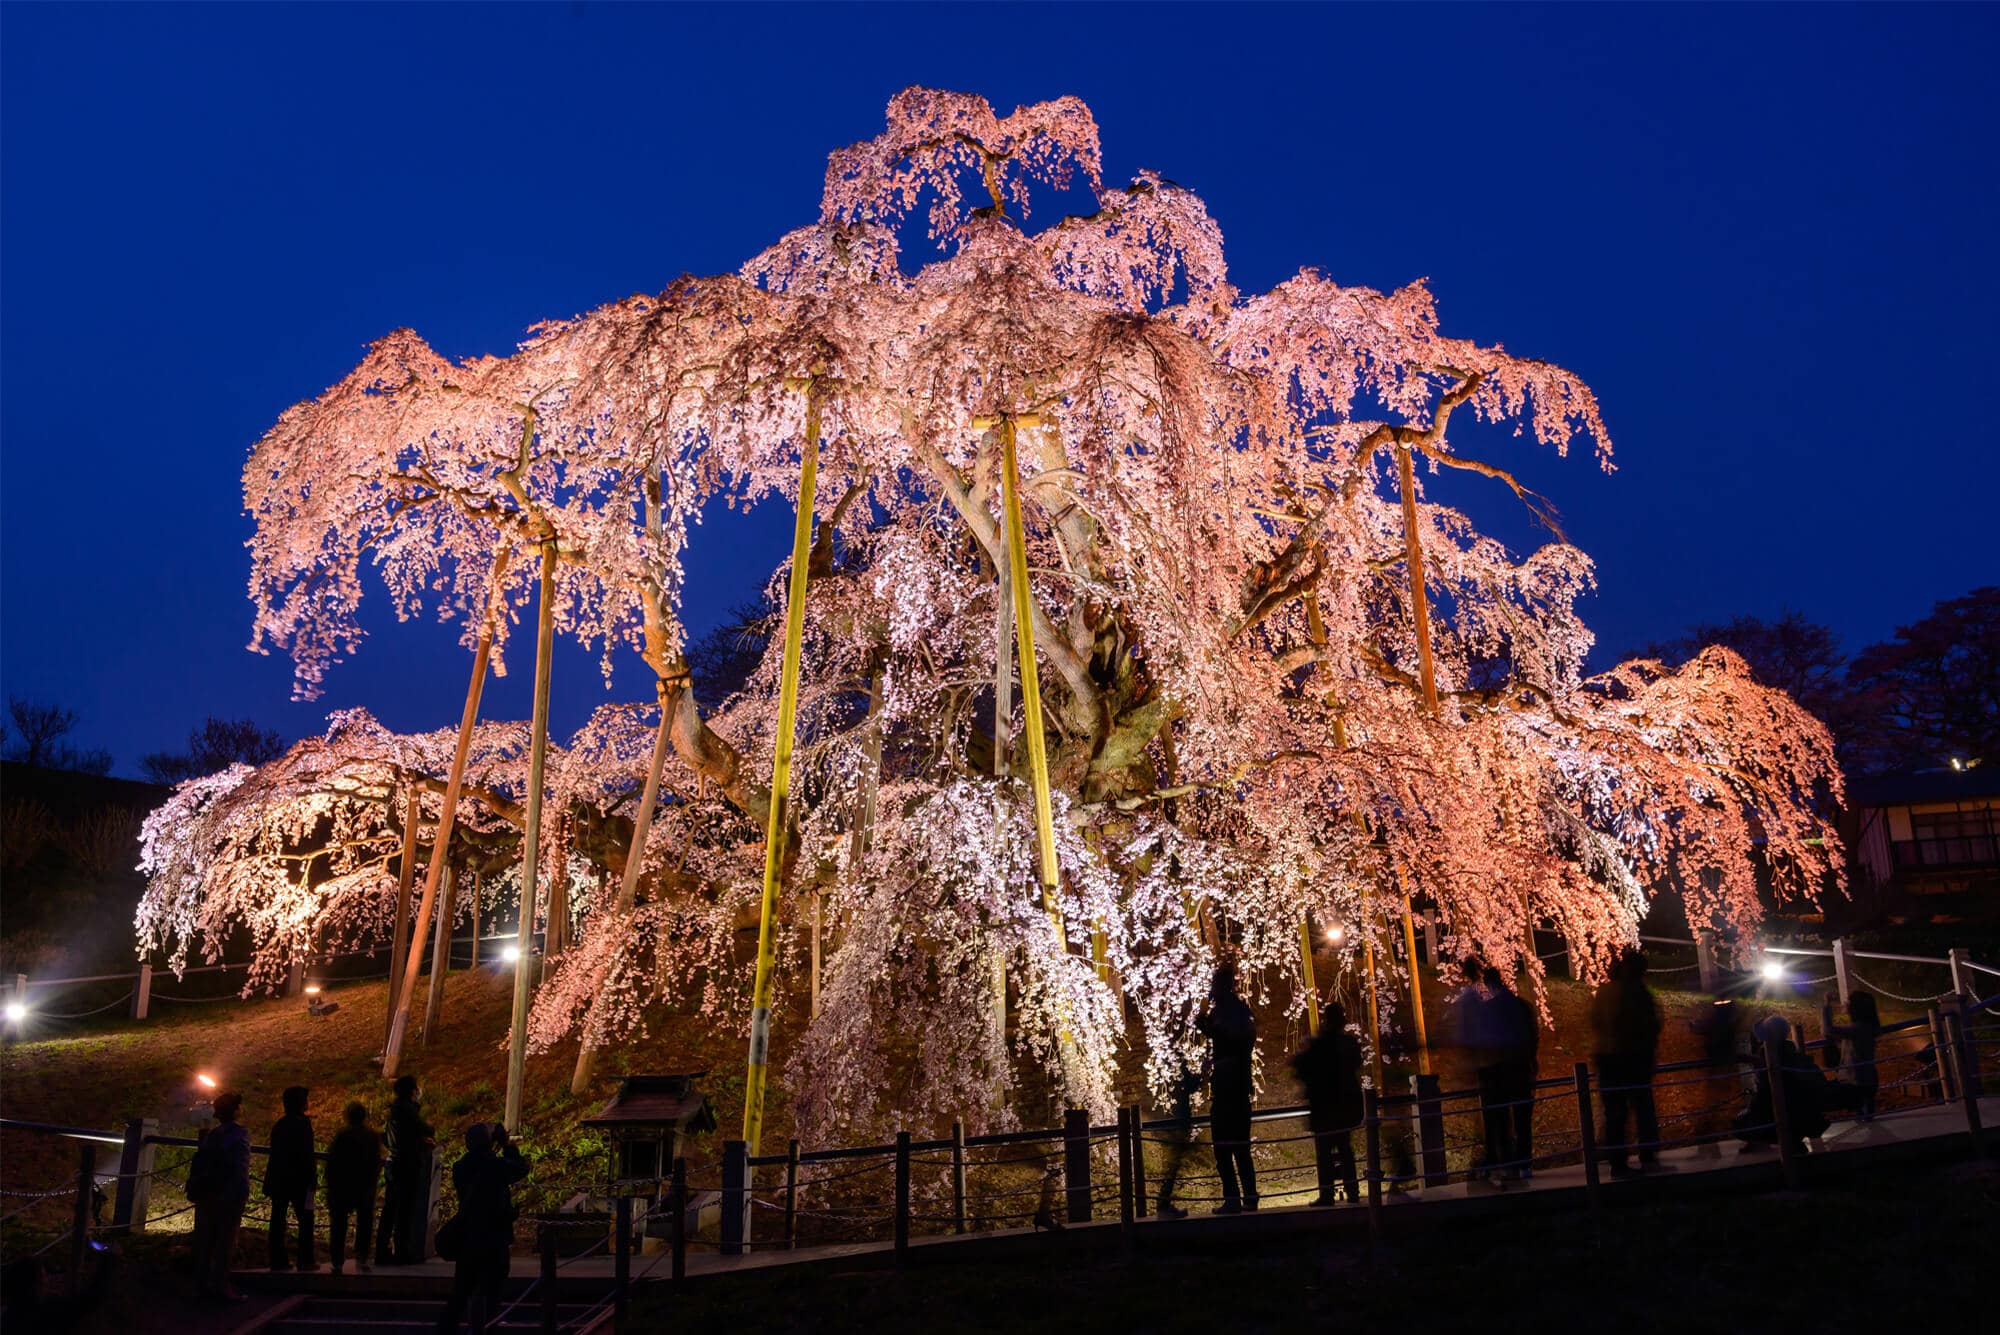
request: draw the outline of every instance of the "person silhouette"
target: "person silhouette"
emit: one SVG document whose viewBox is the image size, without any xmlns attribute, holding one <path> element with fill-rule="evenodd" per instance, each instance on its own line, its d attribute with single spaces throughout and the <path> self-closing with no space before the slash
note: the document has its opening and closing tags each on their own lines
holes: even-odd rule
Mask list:
<svg viewBox="0 0 2000 1335">
<path fill-rule="evenodd" d="M 1361 1079 L 1362 1056 L 1357 1040 L 1346 1030 L 1347 1016 L 1338 1001 L 1326 1003 L 1321 1012 L 1321 1027 L 1294 1058 L 1294 1070 L 1305 1087 L 1309 1109 L 1308 1123 L 1314 1137 L 1318 1195 L 1311 1205 L 1322 1207 L 1334 1205 L 1335 1186 L 1341 1187 L 1350 1203 L 1359 1199 L 1357 1171 L 1352 1146 L 1352 1130 L 1363 1122 L 1364 1109 Z"/>
<path fill-rule="evenodd" d="M 274 1273 L 290 1270 L 286 1247 L 289 1213 L 298 1223 L 298 1270 L 309 1273 L 318 1269 L 314 1256 L 314 1198 L 318 1175 L 313 1124 L 306 1112 L 310 1090 L 294 1085 L 282 1091 L 283 1114 L 272 1127 L 263 1189 L 270 1207 L 267 1239 L 269 1266 Z"/>
<path fill-rule="evenodd" d="M 1238 994 L 1235 964 L 1227 961 L 1217 967 L 1212 978 L 1208 1012 L 1197 1021 L 1199 1029 L 1211 1039 L 1211 1135 L 1222 1184 L 1223 1200 L 1216 1213 L 1229 1214 L 1258 1209 L 1258 1198 L 1251 1150 L 1252 1066 L 1256 1035 L 1254 1015 Z"/>
<path fill-rule="evenodd" d="M 451 1296 L 438 1325 L 439 1332 L 456 1332 L 471 1305 L 471 1331 L 482 1332 L 497 1313 L 503 1287 L 509 1273 L 512 1227 L 517 1213 L 511 1199 L 511 1186 L 527 1175 L 528 1167 L 501 1124 L 475 1123 L 465 1131 L 465 1152 L 452 1166 L 452 1177 L 459 1204 L 458 1215 L 460 1234 Z"/>
<path fill-rule="evenodd" d="M 382 1163 L 382 1147 L 377 1133 L 367 1125 L 367 1107 L 359 1101 L 347 1104 L 344 1128 L 334 1136 L 329 1148 L 325 1176 L 329 1223 L 329 1248 L 332 1271 L 339 1273 L 343 1266 L 349 1215 L 353 1215 L 356 1268 L 359 1273 L 370 1272 L 370 1245 L 373 1233 L 375 1197 Z"/>
<path fill-rule="evenodd" d="M 376 1240 L 376 1264 L 410 1265 L 419 1262 L 428 1207 L 434 1132 L 421 1115 L 421 1093 L 414 1077 L 405 1074 L 397 1079 L 385 1126 L 388 1157 L 381 1221 Z"/>
</svg>

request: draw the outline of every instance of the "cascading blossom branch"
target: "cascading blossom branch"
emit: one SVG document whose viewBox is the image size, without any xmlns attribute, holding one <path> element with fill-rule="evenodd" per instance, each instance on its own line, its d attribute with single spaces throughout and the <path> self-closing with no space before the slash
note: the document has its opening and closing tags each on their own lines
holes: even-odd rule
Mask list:
<svg viewBox="0 0 2000 1335">
<path fill-rule="evenodd" d="M 246 469 L 260 642 L 290 649 L 306 690 L 360 643 L 359 602 L 374 564 L 403 614 L 438 596 L 445 614 L 504 629 L 550 542 L 562 561 L 560 626 L 590 641 L 634 643 L 654 676 L 649 726 L 670 761 L 634 895 L 587 901 L 579 940 L 533 1013 L 534 1043 L 621 1041 L 669 998 L 742 1023 L 759 840 L 768 811 L 779 644 L 727 699 L 696 700 L 678 604 L 703 567 L 694 528 L 716 502 L 798 497 L 804 424 L 821 423 L 798 744 L 786 833 L 777 1034 L 803 1135 L 1010 1118 L 1025 1099 L 1108 1107 L 1121 1068 L 1164 1088 L 1195 1045 L 1189 1026 L 1215 959 L 1236 955 L 1264 1003 L 1299 1009 L 1301 920 L 1347 929 L 1322 971 L 1348 969 L 1365 942 L 1385 961 L 1402 892 L 1436 911 L 1452 952 L 1541 975 L 1525 943 L 1530 923 L 1562 934 L 1586 977 L 1599 970 L 1661 894 L 1680 897 L 1694 925 L 1749 930 L 1769 897 L 1811 897 L 1842 872 L 1826 817 L 1842 790 L 1826 730 L 1719 648 L 1674 671 L 1643 662 L 1585 676 L 1592 637 L 1576 609 L 1595 572 L 1505 464 L 1467 449 L 1510 426 L 1522 449 L 1586 447 L 1609 470 L 1611 442 L 1596 396 L 1569 370 L 1445 333 L 1429 287 L 1349 288 L 1310 268 L 1260 294 L 1230 283 L 1221 229 L 1197 196 L 1153 171 L 1107 186 L 1096 120 L 1073 98 L 997 113 L 978 96 L 912 88 L 892 101 L 883 134 L 831 155 L 820 216 L 759 253 L 737 274 L 693 279 L 538 328 L 514 356 L 450 363 L 407 333 L 386 338 L 347 381 L 281 420 Z M 1013 641 L 1002 497 L 1022 499 L 1028 604 L 1059 825 L 1061 931 L 1040 905 Z M 624 869 L 647 746 L 626 715 L 612 784 L 579 846 L 601 869 Z M 1553 540 L 1523 555 L 1488 536 L 1454 500 L 1484 490 L 1549 522 Z M 208 891 L 166 850 L 164 898 L 192 907 Z M 815 919 L 824 955 L 818 1014 L 803 1006 Z M 1044 223 L 1051 197 L 1084 209 Z"/>
</svg>

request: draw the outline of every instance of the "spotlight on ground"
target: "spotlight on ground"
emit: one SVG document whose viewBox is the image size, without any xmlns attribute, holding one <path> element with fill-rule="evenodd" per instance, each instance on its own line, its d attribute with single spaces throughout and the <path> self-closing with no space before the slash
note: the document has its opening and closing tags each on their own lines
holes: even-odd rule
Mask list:
<svg viewBox="0 0 2000 1335">
<path fill-rule="evenodd" d="M 1786 978 L 1785 968 L 1781 962 L 1774 960 L 1766 960 L 1761 967 L 1761 975 L 1764 981 L 1772 983 L 1784 982 Z"/>
<path fill-rule="evenodd" d="M 1325 934 L 1326 940 L 1332 944 L 1339 944 L 1344 938 L 1344 929 L 1338 925 L 1328 928 Z"/>
<path fill-rule="evenodd" d="M 203 1088 L 211 1091 L 217 1088 L 216 1082 L 212 1077 L 205 1073 L 197 1073 L 195 1079 Z"/>
<path fill-rule="evenodd" d="M 11 1001 L 6 1004 L 4 1012 L 6 1022 L 17 1026 L 26 1020 L 28 1013 L 28 1009 L 24 1002 L 17 1001 Z"/>
<path fill-rule="evenodd" d="M 512 964 L 518 962 L 521 957 L 521 951 L 518 945 L 509 944 L 501 949 L 501 958 L 504 963 Z"/>
</svg>

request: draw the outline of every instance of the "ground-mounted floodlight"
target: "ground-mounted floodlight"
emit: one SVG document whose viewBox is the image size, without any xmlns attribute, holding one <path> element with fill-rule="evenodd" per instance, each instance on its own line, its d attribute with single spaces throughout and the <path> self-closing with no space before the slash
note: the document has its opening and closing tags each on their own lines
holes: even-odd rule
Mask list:
<svg viewBox="0 0 2000 1335">
<path fill-rule="evenodd" d="M 1324 936 L 1327 942 L 1334 945 L 1340 944 L 1344 939 L 1344 928 L 1337 924 L 1328 928 Z"/>
<path fill-rule="evenodd" d="M 510 944 L 502 948 L 500 954 L 502 962 L 506 964 L 515 964 L 521 959 L 522 953 L 520 947 L 516 944 Z"/>
<path fill-rule="evenodd" d="M 1761 976 L 1766 983 L 1783 983 L 1787 977 L 1784 965 L 1780 961 L 1773 959 L 1766 959 L 1761 966 Z"/>
<path fill-rule="evenodd" d="M 24 1002 L 16 1000 L 6 1003 L 4 1013 L 6 1023 L 13 1026 L 18 1026 L 24 1023 L 29 1013 L 28 1008 Z"/>
</svg>

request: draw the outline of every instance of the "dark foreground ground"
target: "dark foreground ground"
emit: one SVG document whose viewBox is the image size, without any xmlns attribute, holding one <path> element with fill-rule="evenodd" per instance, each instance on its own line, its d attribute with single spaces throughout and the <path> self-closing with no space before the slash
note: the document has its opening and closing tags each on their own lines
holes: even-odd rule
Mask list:
<svg viewBox="0 0 2000 1335">
<path fill-rule="evenodd" d="M 1033 1264 L 977 1267 L 930 1262 L 906 1271 L 763 1272 L 709 1281 L 680 1296 L 655 1287 L 636 1303 L 626 1330 L 866 1331 L 873 1335 L 949 1331 L 1481 1331 L 1580 1329 L 1638 1335 L 1647 1332 L 1835 1332 L 1993 1329 L 2000 1316 L 2000 1170 L 1961 1162 L 1873 1169 L 1798 1195 L 1776 1193 L 1607 1208 L 1594 1223 L 1586 1213 L 1507 1218 L 1390 1234 L 1371 1264 L 1363 1244 L 1294 1238 L 1195 1254 L 1087 1258 L 1052 1237 Z"/>
</svg>

